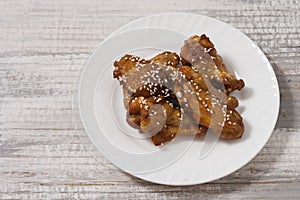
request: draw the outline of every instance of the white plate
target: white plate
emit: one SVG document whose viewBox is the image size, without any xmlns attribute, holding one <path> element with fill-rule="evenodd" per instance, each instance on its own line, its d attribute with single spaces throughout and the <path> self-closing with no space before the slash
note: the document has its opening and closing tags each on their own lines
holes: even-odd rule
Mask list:
<svg viewBox="0 0 300 200">
<path fill-rule="evenodd" d="M 82 75 L 79 87 L 79 111 L 88 135 L 96 147 L 119 168 L 139 178 L 156 183 L 171 185 L 189 185 L 203 183 L 221 178 L 237 170 L 254 158 L 263 147 L 271 135 L 277 119 L 279 108 L 279 92 L 277 80 L 272 67 L 263 53 L 247 36 L 230 26 L 214 19 L 202 16 L 182 13 L 169 13 L 143 18 L 123 27 L 114 33 L 97 48 L 90 58 Z M 199 152 L 203 142 L 176 136 L 176 140 L 162 148 L 154 147 L 149 140 L 133 137 L 135 133 L 139 135 L 136 130 L 129 128 L 125 121 L 125 111 L 123 107 L 121 91 L 117 83 L 112 77 L 112 62 L 128 52 L 148 58 L 164 50 L 179 51 L 185 39 L 190 35 L 206 33 L 215 45 L 218 52 L 223 58 L 225 63 L 234 74 L 245 81 L 246 87 L 240 92 L 235 93 L 240 102 L 239 111 L 244 118 L 245 132 L 242 139 L 230 141 L 219 140 L 209 155 L 199 160 Z M 140 29 L 147 27 L 151 29 Z"/>
</svg>

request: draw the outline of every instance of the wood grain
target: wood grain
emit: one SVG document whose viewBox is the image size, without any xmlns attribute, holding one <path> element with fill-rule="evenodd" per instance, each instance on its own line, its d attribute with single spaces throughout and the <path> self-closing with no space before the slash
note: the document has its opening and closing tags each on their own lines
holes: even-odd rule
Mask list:
<svg viewBox="0 0 300 200">
<path fill-rule="evenodd" d="M 70 0 L 38 1 L 30 0 L 18 1 L 0 0 L 0 145 L 0 199 L 212 199 L 300 199 L 300 77 L 300 27 L 299 0 L 259 1 L 254 2 L 245 0 L 200 1 L 164 1 L 128 0 L 96 1 Z M 207 184 L 185 187 L 172 187 L 153 184 L 135 178 L 119 170 L 105 158 L 97 153 L 86 136 L 76 110 L 72 109 L 72 97 L 76 80 L 84 63 L 98 43 L 113 31 L 137 18 L 157 13 L 176 11 L 207 15 L 221 20 L 242 31 L 260 46 L 269 59 L 276 73 L 280 85 L 281 99 L 280 115 L 274 132 L 270 140 L 258 156 L 242 169 L 224 178 Z"/>
</svg>

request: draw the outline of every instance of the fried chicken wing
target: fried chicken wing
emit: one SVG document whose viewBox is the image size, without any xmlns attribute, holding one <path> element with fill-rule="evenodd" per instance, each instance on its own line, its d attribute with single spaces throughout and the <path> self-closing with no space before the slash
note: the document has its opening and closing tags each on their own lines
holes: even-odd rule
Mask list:
<svg viewBox="0 0 300 200">
<path fill-rule="evenodd" d="M 179 63 L 180 62 L 180 58 L 176 53 L 167 51 L 162 53 L 161 53 L 154 57 L 149 60 L 159 65 L 166 66 L 170 66 L 175 68 Z"/>
<path fill-rule="evenodd" d="M 181 72 L 185 74 L 188 80 L 190 80 L 198 98 L 199 102 L 191 101 L 188 102 L 192 109 L 200 109 L 200 115 L 194 115 L 194 119 L 199 119 L 199 124 L 209 128 L 221 137 L 228 138 L 240 138 L 244 131 L 244 127 L 241 116 L 239 114 L 235 109 L 238 105 L 238 101 L 233 97 L 227 95 L 234 90 L 244 88 L 244 84 L 243 80 L 238 80 L 232 75 L 228 71 L 222 61 L 220 56 L 218 56 L 213 45 L 205 35 L 200 36 L 202 37 L 194 36 L 185 41 L 185 43 L 181 51 L 181 56 L 185 59 L 184 63 L 188 61 L 191 65 L 190 67 L 186 66 L 187 67 L 182 66 Z"/>
<path fill-rule="evenodd" d="M 168 82 L 172 82 L 173 76 L 177 76 L 178 70 L 176 67 L 180 62 L 180 58 L 176 53 L 164 52 L 149 60 L 142 59 L 136 56 L 130 55 L 126 55 L 119 60 L 115 62 L 114 78 L 117 78 L 124 87 L 124 96 L 130 96 L 129 101 L 124 99 L 124 103 L 128 110 L 127 115 L 127 121 L 130 126 L 139 130 L 140 133 L 149 133 L 147 134 L 158 133 L 152 136 L 152 140 L 155 145 L 160 145 L 173 139 L 178 134 L 195 134 L 199 135 L 204 134 L 207 130 L 207 128 L 200 125 L 194 120 L 192 112 L 185 114 L 185 120 L 182 121 L 182 116 L 180 106 L 176 96 L 173 92 L 174 86 L 173 84 L 166 84 Z M 152 106 L 157 104 L 161 105 L 165 111 L 164 115 L 160 114 L 155 111 L 155 115 L 151 114 L 151 110 Z M 152 66 L 159 66 L 159 72 L 158 69 L 152 70 Z M 152 83 L 159 78 L 161 82 L 154 84 Z M 126 81 L 128 73 L 130 73 L 130 79 Z M 146 84 L 142 78 L 149 80 Z M 136 87 L 131 94 L 129 90 Z M 153 71 L 154 73 L 150 75 L 149 71 Z M 160 124 L 165 124 L 161 127 L 159 127 Z M 142 85 L 137 85 L 142 82 Z M 168 86 L 163 85 L 162 83 L 164 83 Z M 193 127 L 196 127 L 196 132 Z M 150 69 L 144 69 L 148 67 Z"/>
<path fill-rule="evenodd" d="M 200 37 L 196 35 L 191 37 L 187 40 L 186 40 L 184 45 L 181 50 L 181 56 L 184 64 L 189 65 L 189 66 L 193 65 L 197 62 L 200 68 L 204 70 L 211 71 L 211 76 L 212 74 L 211 80 L 212 84 L 218 87 L 225 87 L 226 93 L 228 94 L 235 90 L 241 90 L 245 85 L 243 80 L 241 79 L 238 80 L 235 76 L 231 74 L 224 64 L 222 58 L 218 55 L 216 50 L 213 44 L 206 35 L 202 34 Z"/>
<path fill-rule="evenodd" d="M 176 53 L 167 51 L 162 53 L 161 53 L 154 57 L 149 60 L 146 60 L 137 56 L 131 55 L 128 54 L 122 57 L 119 61 L 115 61 L 114 64 L 115 68 L 113 72 L 113 78 L 117 78 L 118 79 L 125 75 L 127 72 L 137 67 L 142 64 L 148 64 L 152 62 L 157 64 L 159 65 L 175 67 L 179 64 L 180 60 L 180 58 Z"/>
<path fill-rule="evenodd" d="M 180 72 L 185 75 L 185 76 L 192 84 L 195 88 L 197 90 L 203 90 L 207 91 L 208 89 L 207 85 L 205 82 L 205 78 L 204 80 L 203 75 L 196 71 L 191 67 L 187 66 L 181 66 L 179 69 Z M 226 101 L 223 103 L 226 103 L 229 107 L 234 108 L 235 108 L 238 106 L 238 102 L 236 98 L 235 97 L 226 95 Z"/>
<path fill-rule="evenodd" d="M 203 134 L 207 131 L 207 128 L 200 125 L 196 122 L 193 119 L 192 113 L 187 113 L 189 114 L 184 116 L 188 118 L 188 120 L 182 120 L 182 115 L 180 109 L 174 107 L 169 103 L 161 96 L 157 97 L 151 97 L 147 98 L 141 97 L 135 97 L 129 106 L 129 114 L 127 119 L 132 127 L 138 128 L 141 133 L 156 134 L 152 136 L 152 140 L 155 145 L 160 145 L 171 140 L 178 134 L 193 134 L 194 129 L 192 127 L 197 126 L 197 130 L 195 134 L 199 136 Z M 160 109 L 149 109 L 155 104 L 160 104 L 165 110 L 159 113 Z"/>
<path fill-rule="evenodd" d="M 209 128 L 215 133 L 221 137 L 226 138 L 237 138 L 241 137 L 244 131 L 244 126 L 242 121 L 242 117 L 239 114 L 235 109 L 230 107 L 216 98 L 212 97 L 207 91 L 197 91 L 196 94 L 198 98 L 198 102 L 194 101 L 188 101 L 188 105 L 190 106 L 192 110 L 198 109 L 200 111 L 199 114 L 195 112 L 193 116 L 195 120 L 198 120 L 199 124 L 205 127 Z"/>
<path fill-rule="evenodd" d="M 128 55 L 123 56 L 119 61 L 115 61 L 114 64 L 115 70 L 114 68 L 113 74 L 113 78 L 115 78 L 119 80 L 120 82 L 120 78 L 121 78 L 129 71 L 136 68 L 140 64 L 144 64 L 149 63 L 151 62 L 137 56 L 126 54 Z"/>
</svg>

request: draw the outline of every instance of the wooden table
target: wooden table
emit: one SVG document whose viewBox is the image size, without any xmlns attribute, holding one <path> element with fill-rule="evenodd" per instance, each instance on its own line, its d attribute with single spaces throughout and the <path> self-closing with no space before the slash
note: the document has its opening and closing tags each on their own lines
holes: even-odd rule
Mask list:
<svg viewBox="0 0 300 200">
<path fill-rule="evenodd" d="M 271 199 L 300 198 L 300 25 L 299 0 L 259 1 L 255 2 L 243 0 L 177 1 L 117 0 L 107 1 L 63 0 L 43 1 L 25 0 L 21 1 L 11 0 L 0 0 L 0 145 L 0 199 L 206 199 Z M 186 12 L 210 16 L 223 21 L 242 31 L 260 46 L 269 59 L 276 73 L 280 85 L 281 99 L 280 115 L 273 135 L 263 150 L 247 166 L 224 178 L 207 184 L 184 187 L 173 187 L 154 184 L 137 179 L 119 170 L 101 155 L 97 160 L 93 155 L 97 151 L 92 148 L 79 119 L 78 112 L 72 108 L 72 97 L 77 75 L 95 47 L 112 32 L 121 26 L 141 17 L 158 13 L 175 11 Z"/>
</svg>

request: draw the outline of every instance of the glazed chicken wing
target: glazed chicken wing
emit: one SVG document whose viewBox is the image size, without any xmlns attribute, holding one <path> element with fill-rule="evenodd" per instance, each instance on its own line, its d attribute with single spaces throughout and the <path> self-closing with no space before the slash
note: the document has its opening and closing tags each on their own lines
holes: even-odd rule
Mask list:
<svg viewBox="0 0 300 200">
<path fill-rule="evenodd" d="M 200 125 L 195 121 L 191 111 L 187 111 L 185 114 L 185 119 L 182 121 L 182 110 L 176 96 L 173 92 L 174 86 L 171 82 L 177 77 L 178 71 L 176 67 L 179 64 L 180 58 L 176 53 L 164 52 L 149 60 L 142 59 L 136 56 L 128 55 L 123 56 L 120 60 L 114 63 L 115 69 L 113 73 L 114 77 L 118 79 L 120 83 L 123 87 L 125 99 L 124 100 L 125 107 L 127 108 L 127 120 L 128 124 L 137 129 L 142 133 L 146 133 L 150 134 L 157 133 L 152 136 L 152 140 L 155 145 L 160 145 L 173 139 L 178 134 L 192 134 L 203 135 L 207 130 L 207 128 Z M 150 109 L 155 104 L 160 104 L 165 112 L 159 114 L 159 110 L 155 111 Z M 153 84 L 155 81 L 159 81 L 157 83 Z M 147 82 L 143 82 L 146 80 L 150 80 Z M 152 67 L 158 67 L 155 69 Z"/>
<path fill-rule="evenodd" d="M 235 89 L 239 90 L 244 87 L 244 82 L 235 78 L 226 68 L 222 61 L 221 57 L 217 54 L 214 46 L 206 36 L 202 35 L 202 37 L 194 36 L 185 41 L 185 43 L 181 50 L 181 56 L 184 60 L 185 63 L 190 62 L 191 66 L 182 67 L 181 72 L 185 74 L 187 78 L 193 83 L 192 85 L 197 92 L 196 92 L 199 102 L 189 101 L 189 106 L 193 109 L 200 109 L 200 115 L 194 115 L 194 118 L 199 120 L 199 124 L 209 128 L 218 135 L 225 138 L 236 138 L 241 137 L 244 131 L 244 127 L 241 116 L 235 109 L 238 105 L 238 101 L 233 97 L 227 95 Z"/>
<path fill-rule="evenodd" d="M 222 58 L 218 55 L 216 50 L 213 44 L 206 35 L 202 34 L 200 37 L 196 35 L 191 37 L 187 40 L 186 40 L 184 45 L 181 50 L 181 56 L 184 64 L 191 66 L 196 64 L 198 65 L 198 69 L 202 69 L 206 71 L 210 72 L 211 75 L 210 80 L 214 86 L 220 88 L 224 87 L 227 94 L 228 94 L 235 90 L 241 90 L 245 85 L 243 79 L 238 79 L 233 75 L 229 71 L 224 64 Z"/>
</svg>

